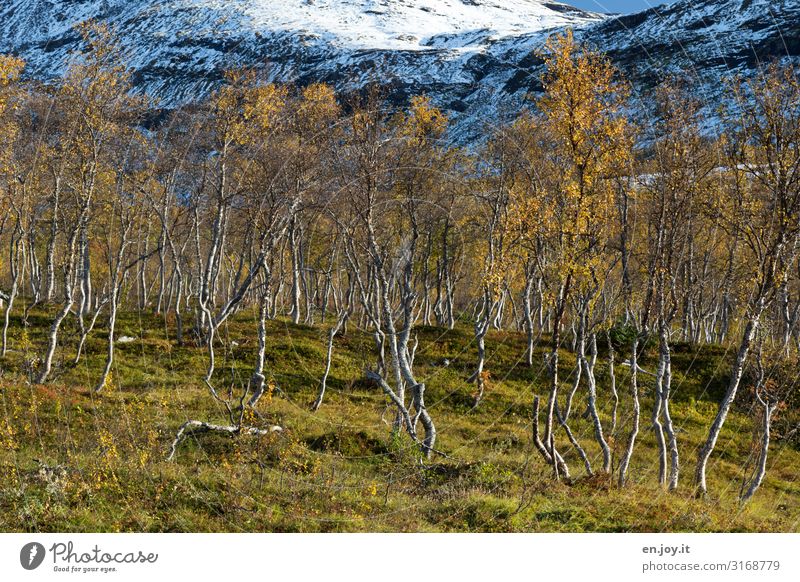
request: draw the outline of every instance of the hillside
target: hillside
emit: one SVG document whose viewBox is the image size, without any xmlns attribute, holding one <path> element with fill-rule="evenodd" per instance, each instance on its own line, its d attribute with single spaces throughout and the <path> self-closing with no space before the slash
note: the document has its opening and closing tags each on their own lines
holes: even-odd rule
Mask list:
<svg viewBox="0 0 800 582">
<path fill-rule="evenodd" d="M 712 496 L 706 500 L 693 499 L 687 474 L 677 494 L 659 493 L 654 468 L 656 453 L 653 433 L 643 425 L 632 465 L 630 487 L 620 491 L 604 477 L 582 477 L 574 451 L 567 452 L 567 460 L 576 465 L 576 479 L 570 484 L 555 482 L 531 443 L 531 398 L 546 391 L 547 374 L 538 363 L 531 369 L 521 363 L 525 338 L 514 332 L 491 332 L 487 340 L 490 383 L 483 405 L 472 411 L 472 386 L 463 382 L 477 355 L 469 329 L 420 328 L 417 360 L 420 376 L 428 383 L 429 406 L 437 418 L 442 455 L 422 464 L 407 437 L 392 439 L 386 402 L 377 387 L 358 378 L 372 346 L 370 336 L 354 331 L 336 341 L 328 395 L 318 413 L 309 412 L 324 365 L 325 331 L 278 320 L 269 323 L 268 361 L 276 388 L 259 406 L 261 426 L 279 422 L 286 429 L 280 436 L 228 438 L 209 434 L 184 441 L 172 463 L 165 460 L 177 428 L 189 418 L 225 423 L 225 414 L 198 380 L 206 363 L 203 348 L 177 348 L 165 333 L 165 319 L 131 311 L 123 316 L 119 331 L 137 340 L 122 345 L 111 390 L 97 394 L 85 387 L 103 366 L 97 354 L 72 367 L 65 362 L 52 386 L 32 386 L 14 373 L 29 356 L 23 348 L 4 365 L 2 391 L 5 419 L 15 419 L 14 435 L 4 431 L 3 439 L 15 442 L 13 453 L 4 448 L 0 461 L 5 466 L 0 493 L 0 528 L 4 531 L 631 531 L 799 531 L 800 493 L 796 469 L 800 460 L 797 442 L 777 441 L 770 455 L 768 478 L 751 503 L 742 509 L 736 497 L 753 425 L 740 404 L 726 426 L 710 471 Z M 729 367 L 730 352 L 720 347 L 675 345 L 674 416 L 679 430 L 682 455 L 689 466 L 712 416 Z M 237 389 L 247 379 L 256 344 L 250 333 L 253 314 L 244 314 L 230 325 L 220 359 L 225 391 Z M 612 441 L 616 459 L 630 421 L 630 406 L 622 405 L 618 438 Z M 589 440 L 591 423 L 576 416 L 573 430 Z M 608 421 L 611 399 L 606 389 L 600 395 L 604 423 Z M 643 410 L 650 408 L 652 379 L 644 381 Z M 93 355 L 103 352 L 102 333 L 87 346 Z M 651 350 L 641 366 L 652 370 L 655 356 Z M 565 378 L 572 355 L 563 351 Z M 628 380 L 624 368 L 618 374 L 621 387 Z M 597 378 L 607 381 L 601 359 Z M 24 346 L 24 338 L 15 333 L 12 342 Z M 43 329 L 33 315 L 31 330 Z M 543 345 L 533 361 L 543 362 Z M 595 461 L 600 449 L 588 448 Z"/>
<path fill-rule="evenodd" d="M 634 83 L 645 110 L 649 105 L 648 89 L 670 74 L 693 77 L 712 114 L 716 110 L 722 79 L 734 73 L 750 74 L 756 64 L 773 58 L 800 57 L 800 7 L 791 0 L 724 0 L 684 1 L 619 18 L 589 13 L 557 2 L 530 0 L 401 0 L 292 0 L 287 2 L 228 0 L 133 0 L 83 0 L 66 3 L 49 0 L 13 0 L 0 7 L 0 52 L 18 54 L 28 61 L 28 75 L 49 79 L 59 74 L 80 42 L 73 25 L 92 17 L 115 27 L 129 53 L 138 90 L 156 97 L 166 107 L 199 100 L 220 84 L 224 68 L 248 66 L 264 69 L 272 80 L 305 83 L 325 80 L 344 93 L 376 81 L 386 86 L 390 101 L 404 105 L 413 94 L 428 94 L 457 121 L 453 133 L 462 142 L 480 138 L 486 124 L 494 124 L 522 103 L 527 92 L 539 90 L 540 60 L 536 55 L 547 35 L 571 26 L 581 39 L 610 55 Z"/>
<path fill-rule="evenodd" d="M 21 58 L 0 55 L 0 530 L 266 531 L 797 531 L 800 523 L 800 69 L 790 59 L 757 70 L 762 58 L 793 54 L 792 45 L 773 42 L 798 19 L 794 7 L 769 20 L 764 2 L 687 2 L 614 20 L 547 2 L 517 0 L 287 1 L 282 5 L 230 0 L 17 2 L 0 20 Z M 730 39 L 717 57 L 706 28 Z M 521 104 L 527 94 L 541 90 L 534 113 Z M 668 72 L 681 80 L 651 88 Z M 105 22 L 73 24 L 91 13 Z M 749 78 L 726 84 L 733 72 Z"/>
</svg>

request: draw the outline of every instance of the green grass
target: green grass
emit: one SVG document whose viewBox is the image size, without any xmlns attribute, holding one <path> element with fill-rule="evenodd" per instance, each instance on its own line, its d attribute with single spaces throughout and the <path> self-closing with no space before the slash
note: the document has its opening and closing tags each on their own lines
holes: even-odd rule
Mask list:
<svg viewBox="0 0 800 582">
<path fill-rule="evenodd" d="M 773 441 L 766 481 L 750 504 L 741 508 L 736 497 L 751 443 L 752 419 L 738 409 L 728 419 L 709 467 L 709 497 L 695 500 L 690 482 L 696 448 L 705 436 L 729 368 L 730 352 L 721 347 L 675 345 L 673 417 L 680 430 L 681 486 L 676 494 L 665 493 L 657 484 L 655 440 L 649 426 L 650 378 L 644 378 L 641 428 L 630 470 L 630 485 L 621 491 L 607 477 L 584 478 L 582 464 L 559 431 L 560 446 L 576 479 L 570 484 L 555 482 L 530 441 L 532 394 L 547 394 L 542 347 L 538 348 L 532 369 L 523 364 L 524 335 L 511 332 L 491 332 L 487 338 L 489 386 L 481 407 L 472 411 L 473 386 L 465 383 L 476 357 L 468 326 L 451 331 L 420 327 L 415 370 L 427 387 L 426 402 L 440 433 L 437 448 L 447 453 L 423 464 L 408 437 L 391 435 L 392 412 L 379 390 L 363 380 L 362 369 L 374 360 L 370 335 L 352 330 L 335 341 L 334 360 L 325 401 L 317 413 L 309 412 L 324 365 L 326 329 L 292 325 L 282 320 L 268 323 L 267 374 L 280 389 L 259 404 L 260 424 L 281 424 L 285 432 L 267 437 L 226 437 L 210 434 L 184 440 L 173 463 L 165 459 L 176 429 L 188 418 L 227 424 L 226 415 L 202 381 L 207 359 L 202 347 L 176 347 L 171 322 L 151 315 L 128 313 L 122 315 L 117 334 L 137 337 L 135 342 L 118 346 L 112 391 L 91 392 L 103 366 L 104 335 L 100 329 L 87 342 L 88 357 L 73 367 L 76 331 L 66 325 L 52 383 L 42 386 L 28 383 L 25 372 L 43 345 L 48 314 L 33 312 L 26 337 L 17 319 L 12 324 L 9 355 L 2 361 L 0 439 L 0 531 L 766 531 L 800 531 L 800 453 L 796 443 Z M 257 343 L 253 314 L 241 314 L 223 329 L 214 383 L 222 395 L 238 395 L 250 374 Z M 585 393 L 582 389 L 571 425 L 599 469 L 602 461 L 588 420 L 580 419 Z M 619 366 L 620 432 L 611 442 L 618 459 L 630 425 L 626 370 Z M 598 387 L 604 425 L 609 426 L 610 398 L 603 355 L 598 364 Z M 563 351 L 561 372 L 566 384 L 574 357 Z M 654 369 L 653 353 L 641 365 Z M 453 363 L 445 369 L 439 365 L 445 357 Z"/>
</svg>

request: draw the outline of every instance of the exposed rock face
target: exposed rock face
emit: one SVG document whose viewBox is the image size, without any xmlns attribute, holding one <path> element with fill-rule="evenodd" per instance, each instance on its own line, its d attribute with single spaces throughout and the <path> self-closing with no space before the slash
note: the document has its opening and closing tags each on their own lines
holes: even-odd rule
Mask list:
<svg viewBox="0 0 800 582">
<path fill-rule="evenodd" d="M 114 25 L 130 55 L 136 86 L 169 106 L 201 99 L 219 84 L 223 69 L 239 65 L 262 67 L 273 80 L 298 82 L 327 81 L 345 92 L 376 80 L 386 85 L 390 101 L 400 105 L 412 94 L 427 93 L 456 120 L 455 137 L 466 142 L 481 134 L 485 123 L 495 123 L 517 108 L 527 93 L 539 90 L 540 62 L 535 53 L 549 34 L 571 26 L 580 38 L 608 53 L 642 91 L 672 72 L 695 77 L 709 104 L 717 104 L 722 78 L 734 72 L 750 73 L 759 63 L 772 58 L 797 58 L 800 54 L 800 3 L 795 0 L 685 0 L 629 16 L 605 17 L 556 2 L 534 0 L 6 0 L 0 8 L 0 52 L 19 54 L 28 61 L 28 74 L 45 79 L 60 74 L 80 41 L 73 25 L 91 17 Z"/>
</svg>

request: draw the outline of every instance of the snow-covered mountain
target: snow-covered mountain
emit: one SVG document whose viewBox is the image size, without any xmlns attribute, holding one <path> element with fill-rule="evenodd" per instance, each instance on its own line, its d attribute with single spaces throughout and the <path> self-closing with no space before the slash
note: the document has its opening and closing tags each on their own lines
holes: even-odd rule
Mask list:
<svg viewBox="0 0 800 582">
<path fill-rule="evenodd" d="M 523 33 L 557 27 L 572 26 L 596 21 L 601 17 L 560 3 L 529 0 L 317 0 L 304 1 L 238 0 L 227 4 L 250 19 L 248 23 L 253 29 L 294 33 L 298 31 L 317 36 L 330 44 L 344 49 L 427 50 L 438 48 L 454 48 L 476 50 L 476 41 L 482 38 L 514 36 Z M 220 2 L 194 2 L 198 4 L 212 5 Z"/>
<path fill-rule="evenodd" d="M 555 1 L 525 0 L 15 0 L 10 0 L 0 12 L 10 42 L 36 44 L 68 36 L 73 23 L 89 18 L 107 20 L 121 27 L 124 32 L 156 35 L 163 33 L 233 36 L 233 27 L 239 28 L 239 38 L 244 41 L 249 35 L 290 33 L 304 35 L 347 49 L 428 50 L 438 37 L 480 32 L 502 36 L 597 21 L 603 17 Z"/>
<path fill-rule="evenodd" d="M 724 86 L 722 80 L 737 74 L 748 75 L 758 67 L 775 59 L 784 61 L 800 59 L 800 0 L 682 0 L 671 5 L 609 20 L 587 30 L 586 39 L 607 53 L 627 74 L 640 90 L 654 85 L 669 75 L 692 79 L 711 111 L 718 105 Z"/>
<path fill-rule="evenodd" d="M 681 0 L 670 6 L 622 17 L 606 17 L 549 0 L 4 0 L 0 10 L 0 52 L 16 53 L 27 60 L 30 75 L 45 78 L 60 74 L 80 40 L 73 25 L 91 17 L 114 25 L 130 55 L 138 88 L 160 98 L 167 106 L 202 98 L 219 83 L 223 69 L 237 65 L 262 66 L 274 80 L 300 82 L 327 81 L 346 91 L 376 80 L 386 85 L 391 99 L 398 104 L 417 92 L 429 94 L 458 121 L 459 137 L 467 140 L 517 106 L 526 93 L 537 90 L 541 64 L 534 52 L 552 32 L 572 26 L 578 36 L 610 54 L 641 89 L 651 86 L 667 73 L 694 74 L 712 103 L 719 92 L 721 77 L 734 70 L 746 72 L 765 59 L 800 55 L 800 0 Z"/>
</svg>

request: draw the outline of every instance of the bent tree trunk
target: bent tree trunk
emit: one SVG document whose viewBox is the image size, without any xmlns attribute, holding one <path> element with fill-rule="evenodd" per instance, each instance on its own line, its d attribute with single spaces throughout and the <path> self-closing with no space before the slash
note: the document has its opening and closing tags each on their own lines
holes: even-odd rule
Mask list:
<svg viewBox="0 0 800 582">
<path fill-rule="evenodd" d="M 534 445 L 548 464 L 554 464 L 553 458 L 548 448 L 542 441 L 540 436 L 539 421 L 540 398 L 537 394 L 534 398 L 533 409 L 532 434 Z M 555 462 L 558 466 L 557 471 L 569 478 L 569 470 L 560 454 L 556 450 Z"/>
<path fill-rule="evenodd" d="M 761 438 L 758 444 L 758 456 L 755 473 L 745 491 L 744 489 L 746 484 L 743 483 L 743 492 L 740 497 L 742 503 L 745 503 L 751 499 L 762 483 L 766 473 L 767 456 L 770 442 L 771 426 L 771 422 L 776 404 L 763 397 L 757 391 L 757 400 L 762 409 L 763 418 L 762 416 Z"/>
<path fill-rule="evenodd" d="M 74 304 L 73 274 L 75 267 L 77 239 L 79 227 L 75 227 L 72 231 L 67 249 L 67 266 L 64 275 L 64 302 L 62 307 L 53 320 L 48 336 L 48 346 L 44 357 L 42 361 L 40 372 L 36 379 L 37 383 L 41 384 L 45 383 L 52 369 L 52 363 L 58 341 L 58 336 L 61 324 L 66 317 L 70 312 Z M 84 215 L 87 209 L 84 207 Z"/>
<path fill-rule="evenodd" d="M 332 363 L 333 343 L 335 337 L 342 328 L 347 318 L 347 312 L 339 317 L 335 325 L 331 327 L 328 336 L 328 340 L 326 360 L 326 366 L 320 384 L 318 395 L 310 407 L 313 412 L 317 411 L 321 405 L 326 391 L 327 381 L 330 371 Z"/>
<path fill-rule="evenodd" d="M 58 335 L 61 324 L 70 311 L 74 303 L 71 291 L 68 291 L 68 296 L 62 308 L 58 313 L 52 323 L 48 336 L 48 346 L 39 375 L 36 380 L 38 384 L 42 384 L 46 382 L 52 368 L 52 363 L 58 340 Z"/>
<path fill-rule="evenodd" d="M 707 493 L 706 473 L 708 461 L 715 447 L 721 431 L 737 392 L 744 370 L 745 365 L 754 336 L 759 324 L 760 315 L 763 310 L 763 300 L 759 309 L 747 323 L 739 349 L 732 370 L 728 388 L 721 402 L 716 416 L 710 428 L 708 436 L 704 444 L 699 450 L 695 473 L 695 481 L 698 495 L 702 496 Z"/>
<path fill-rule="evenodd" d="M 567 396 L 563 413 L 560 410 L 557 400 L 555 406 L 556 416 L 560 425 L 563 429 L 571 444 L 578 454 L 584 464 L 587 475 L 593 476 L 594 474 L 589 457 L 585 450 L 575 436 L 568 423 L 571 412 L 573 399 L 580 385 L 582 374 L 581 358 L 584 352 L 585 345 L 584 330 L 583 323 L 578 326 L 576 344 L 576 365 L 574 374 L 574 378 L 571 389 Z"/>
<path fill-rule="evenodd" d="M 381 375 L 371 370 L 365 369 L 365 377 L 378 385 L 397 408 L 401 421 L 410 437 L 415 443 L 420 444 L 416 432 L 414 423 L 407 408 L 402 400 L 389 385 Z"/>
<path fill-rule="evenodd" d="M 611 453 L 610 448 L 605 438 L 597 407 L 597 401 L 596 382 L 594 374 L 594 369 L 584 355 L 581 355 L 581 363 L 583 367 L 587 381 L 589 393 L 588 400 L 588 408 L 594 427 L 595 437 L 601 449 L 603 456 L 603 470 L 607 473 L 611 473 Z"/>
<path fill-rule="evenodd" d="M 115 353 L 115 337 L 119 297 L 124 280 L 124 274 L 127 270 L 123 265 L 125 251 L 129 243 L 127 239 L 130 228 L 130 222 L 126 226 L 123 221 L 120 235 L 122 239 L 117 250 L 115 261 L 110 269 L 111 288 L 109 300 L 110 304 L 109 311 L 107 346 L 106 362 L 101 376 L 94 390 L 99 391 L 109 384 Z M 100 310 L 98 306 L 95 318 Z M 93 321 L 91 327 L 95 326 Z"/>
<path fill-rule="evenodd" d="M 437 435 L 436 429 L 431 417 L 425 406 L 424 399 L 425 384 L 421 383 L 414 386 L 412 396 L 414 407 L 416 411 L 415 421 L 417 419 L 422 422 L 423 427 L 425 431 L 425 437 L 422 443 L 422 449 L 428 459 L 434 450 L 435 443 Z"/>
<path fill-rule="evenodd" d="M 476 391 L 473 401 L 473 409 L 477 408 L 482 400 L 484 395 L 486 378 L 484 371 L 486 354 L 485 343 L 485 338 L 491 323 L 492 314 L 497 306 L 497 301 L 493 300 L 489 289 L 484 289 L 483 306 L 479 316 L 476 320 L 474 326 L 474 336 L 476 341 L 478 354 L 478 359 L 476 368 L 472 375 L 467 379 L 467 383 L 476 383 Z"/>
</svg>

